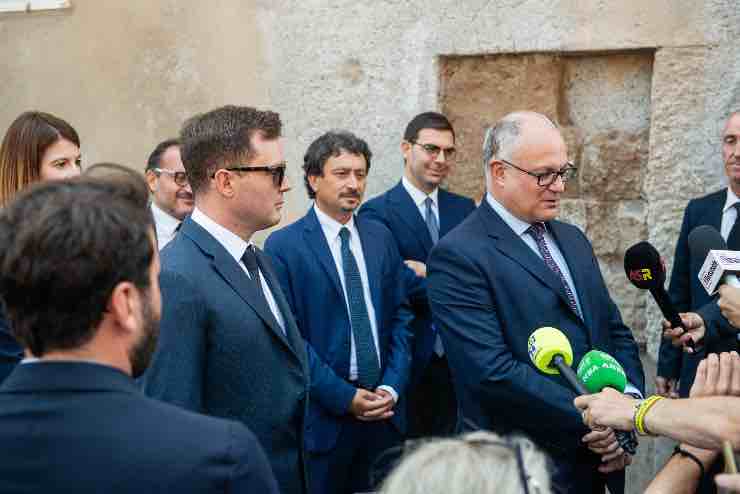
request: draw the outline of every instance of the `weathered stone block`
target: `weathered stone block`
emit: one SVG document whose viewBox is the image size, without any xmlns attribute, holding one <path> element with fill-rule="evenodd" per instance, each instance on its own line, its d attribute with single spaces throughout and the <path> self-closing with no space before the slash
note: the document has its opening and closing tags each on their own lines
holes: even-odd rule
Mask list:
<svg viewBox="0 0 740 494">
<path fill-rule="evenodd" d="M 642 180 L 648 157 L 648 134 L 647 130 L 637 133 L 626 132 L 616 129 L 606 132 L 597 134 L 587 140 L 584 145 L 579 178 L 581 193 L 583 197 L 612 201 L 621 200 L 637 199 L 641 198 Z"/>
</svg>

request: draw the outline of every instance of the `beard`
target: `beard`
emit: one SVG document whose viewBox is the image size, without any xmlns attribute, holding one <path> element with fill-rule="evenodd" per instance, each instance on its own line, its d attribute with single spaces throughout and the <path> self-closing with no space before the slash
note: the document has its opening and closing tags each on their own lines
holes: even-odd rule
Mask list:
<svg viewBox="0 0 740 494">
<path fill-rule="evenodd" d="M 132 377 L 135 379 L 143 375 L 150 363 L 157 347 L 159 332 L 159 318 L 155 317 L 148 291 L 143 293 L 142 320 L 142 337 L 129 351 L 129 359 L 132 371 Z"/>
</svg>

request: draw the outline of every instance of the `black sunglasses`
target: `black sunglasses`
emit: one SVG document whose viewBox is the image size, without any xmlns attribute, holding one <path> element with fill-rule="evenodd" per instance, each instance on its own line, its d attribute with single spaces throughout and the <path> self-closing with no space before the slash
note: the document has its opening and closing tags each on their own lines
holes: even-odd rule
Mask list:
<svg viewBox="0 0 740 494">
<path fill-rule="evenodd" d="M 259 165 L 261 166 L 243 165 L 224 168 L 224 170 L 236 172 L 267 172 L 272 175 L 273 183 L 276 187 L 280 187 L 285 179 L 287 164 L 285 161 L 274 165 Z M 214 172 L 210 178 L 215 178 L 216 172 Z"/>
</svg>

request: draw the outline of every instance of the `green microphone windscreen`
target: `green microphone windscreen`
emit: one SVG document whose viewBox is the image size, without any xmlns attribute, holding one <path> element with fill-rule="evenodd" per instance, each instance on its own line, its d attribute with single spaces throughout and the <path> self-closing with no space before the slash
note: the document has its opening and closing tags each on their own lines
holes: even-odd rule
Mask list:
<svg viewBox="0 0 740 494">
<path fill-rule="evenodd" d="M 626 375 L 620 363 L 612 356 L 604 352 L 597 350 L 592 350 L 585 354 L 580 363 L 577 370 L 577 375 L 580 381 L 583 383 L 590 393 L 596 393 L 600 391 L 605 387 L 611 387 L 620 392 L 624 391 L 626 384 Z"/>
</svg>

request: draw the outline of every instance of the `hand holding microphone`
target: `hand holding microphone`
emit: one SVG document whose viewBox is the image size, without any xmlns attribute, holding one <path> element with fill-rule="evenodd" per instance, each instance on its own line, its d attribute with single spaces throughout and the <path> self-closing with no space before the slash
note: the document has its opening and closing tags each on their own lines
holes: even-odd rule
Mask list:
<svg viewBox="0 0 740 494">
<path fill-rule="evenodd" d="M 612 387 L 618 389 L 620 393 L 624 390 L 626 383 L 626 376 L 620 364 L 612 357 L 602 352 L 592 351 L 586 354 L 580 364 L 578 376 L 570 366 L 573 361 L 573 354 L 571 346 L 566 336 L 559 330 L 549 327 L 543 327 L 533 332 L 528 341 L 529 356 L 537 369 L 546 374 L 559 374 L 563 376 L 571 387 L 577 394 L 582 395 L 600 391 L 603 387 Z M 616 435 L 616 440 L 623 451 L 633 456 L 636 451 L 637 441 L 633 433 L 618 431 Z M 607 462 L 620 454 L 605 456 Z M 607 438 L 607 434 L 596 439 L 600 442 Z"/>
<path fill-rule="evenodd" d="M 632 246 L 625 252 L 624 265 L 625 272 L 630 282 L 639 289 L 648 289 L 658 305 L 664 318 L 669 322 L 671 328 L 680 329 L 682 334 L 687 329 L 664 287 L 666 275 L 665 266 L 657 250 L 649 242 L 643 241 Z M 687 338 L 683 340 L 688 348 L 695 351 L 695 343 L 691 338 Z"/>
<path fill-rule="evenodd" d="M 719 288 L 719 294 L 720 296 L 718 302 L 722 315 L 736 328 L 740 328 L 740 288 L 728 285 L 724 285 Z"/>
</svg>

